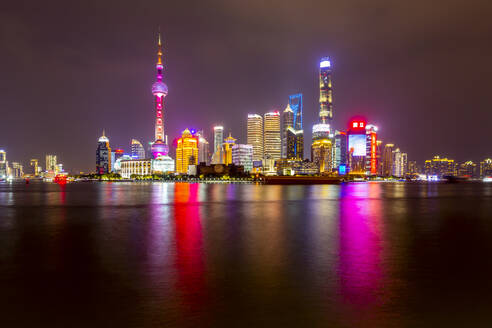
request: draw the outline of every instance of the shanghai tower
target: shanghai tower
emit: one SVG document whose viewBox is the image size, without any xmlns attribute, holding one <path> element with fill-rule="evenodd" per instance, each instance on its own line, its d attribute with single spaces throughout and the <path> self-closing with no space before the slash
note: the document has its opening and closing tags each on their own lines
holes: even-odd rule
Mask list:
<svg viewBox="0 0 492 328">
<path fill-rule="evenodd" d="M 319 67 L 320 67 L 319 81 L 320 85 L 320 101 L 319 99 L 320 106 L 319 111 L 320 123 L 330 123 L 333 117 L 332 87 L 331 70 L 331 63 L 329 58 L 325 57 L 321 59 Z"/>
<path fill-rule="evenodd" d="M 162 45 L 160 31 L 158 37 L 158 47 L 156 69 L 156 82 L 152 86 L 152 93 L 154 97 L 156 117 L 155 120 L 155 140 L 152 145 L 151 150 L 153 158 L 156 158 L 160 156 L 167 156 L 169 149 L 167 143 L 167 139 L 164 134 L 164 126 L 163 113 L 164 99 L 168 93 L 168 87 L 163 81 Z"/>
</svg>

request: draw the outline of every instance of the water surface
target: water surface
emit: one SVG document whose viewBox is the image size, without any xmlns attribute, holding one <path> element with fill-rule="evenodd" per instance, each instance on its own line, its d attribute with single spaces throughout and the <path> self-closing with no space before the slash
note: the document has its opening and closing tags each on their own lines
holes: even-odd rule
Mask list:
<svg viewBox="0 0 492 328">
<path fill-rule="evenodd" d="M 441 184 L 357 183 L 338 185 L 289 186 L 238 184 L 137 183 L 79 183 L 62 186 L 50 183 L 12 184 L 1 183 L 0 191 L 0 326 L 5 327 L 370 327 L 469 327 L 492 326 L 492 184 Z"/>
</svg>

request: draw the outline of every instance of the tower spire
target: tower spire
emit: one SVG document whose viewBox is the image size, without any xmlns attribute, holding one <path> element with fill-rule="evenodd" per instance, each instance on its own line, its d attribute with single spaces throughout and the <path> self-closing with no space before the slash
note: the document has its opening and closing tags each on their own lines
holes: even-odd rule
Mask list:
<svg viewBox="0 0 492 328">
<path fill-rule="evenodd" d="M 158 65 L 162 65 L 162 47 L 161 36 L 160 27 L 159 25 L 158 32 L 158 58 L 157 63 Z"/>
</svg>

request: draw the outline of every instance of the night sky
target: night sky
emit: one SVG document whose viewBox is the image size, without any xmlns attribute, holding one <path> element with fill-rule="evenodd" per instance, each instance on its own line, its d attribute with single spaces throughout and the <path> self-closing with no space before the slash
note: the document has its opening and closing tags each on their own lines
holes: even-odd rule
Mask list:
<svg viewBox="0 0 492 328">
<path fill-rule="evenodd" d="M 449 156 L 460 161 L 471 159 L 475 161 L 492 156 L 491 127 L 492 25 L 490 1 L 422 1 L 293 1 L 225 0 L 220 1 L 90 1 L 78 2 L 56 1 L 10 1 L 0 9 L 0 148 L 7 150 L 7 160 L 28 163 L 29 158 L 40 158 L 44 168 L 44 154 L 55 153 L 68 171 L 94 170 L 97 141 L 104 127 L 113 148 L 121 147 L 128 151 L 131 137 L 147 142 L 153 139 L 154 110 L 150 88 L 155 79 L 156 41 L 157 25 L 161 26 L 165 47 L 165 81 L 169 88 L 165 111 L 165 129 L 171 141 L 186 127 L 204 129 L 212 145 L 212 125 L 220 124 L 242 143 L 246 143 L 246 117 L 248 113 L 264 113 L 273 109 L 284 110 L 290 93 L 302 92 L 304 96 L 304 124 L 307 157 L 311 138 L 310 131 L 318 113 L 318 60 L 329 55 L 333 65 L 334 105 L 334 128 L 345 128 L 350 116 L 361 115 L 380 127 L 380 135 L 384 142 L 393 142 L 409 155 L 409 160 L 422 161 L 436 154 Z"/>
</svg>

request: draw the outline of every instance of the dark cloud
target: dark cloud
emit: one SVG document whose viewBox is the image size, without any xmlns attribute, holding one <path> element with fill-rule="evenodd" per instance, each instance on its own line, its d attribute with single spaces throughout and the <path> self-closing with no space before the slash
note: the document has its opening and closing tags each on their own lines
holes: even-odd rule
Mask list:
<svg viewBox="0 0 492 328">
<path fill-rule="evenodd" d="M 9 160 L 27 161 L 31 157 L 44 158 L 45 153 L 56 153 L 68 168 L 75 170 L 93 170 L 96 140 L 105 127 L 112 145 L 128 149 L 131 137 L 148 142 L 152 137 L 153 114 L 150 87 L 154 79 L 155 33 L 159 24 L 164 33 L 167 71 L 165 78 L 170 90 L 167 101 L 166 128 L 171 140 L 185 127 L 203 128 L 211 135 L 212 125 L 220 123 L 243 143 L 246 136 L 246 114 L 252 112 L 263 113 L 275 108 L 283 110 L 289 93 L 303 92 L 305 96 L 305 128 L 308 141 L 310 127 L 316 118 L 318 93 L 316 64 L 320 57 L 329 55 L 334 63 L 335 127 L 344 127 L 351 116 L 361 114 L 380 126 L 382 139 L 395 143 L 408 152 L 410 159 L 422 160 L 437 153 L 457 158 L 478 160 L 492 154 L 487 133 L 492 116 L 490 109 L 491 42 L 492 24 L 488 16 L 492 8 L 487 1 L 256 1 L 218 1 L 89 1 L 81 3 L 19 1 L 2 8 L 0 16 L 0 122 L 0 147 L 8 151 Z"/>
</svg>

